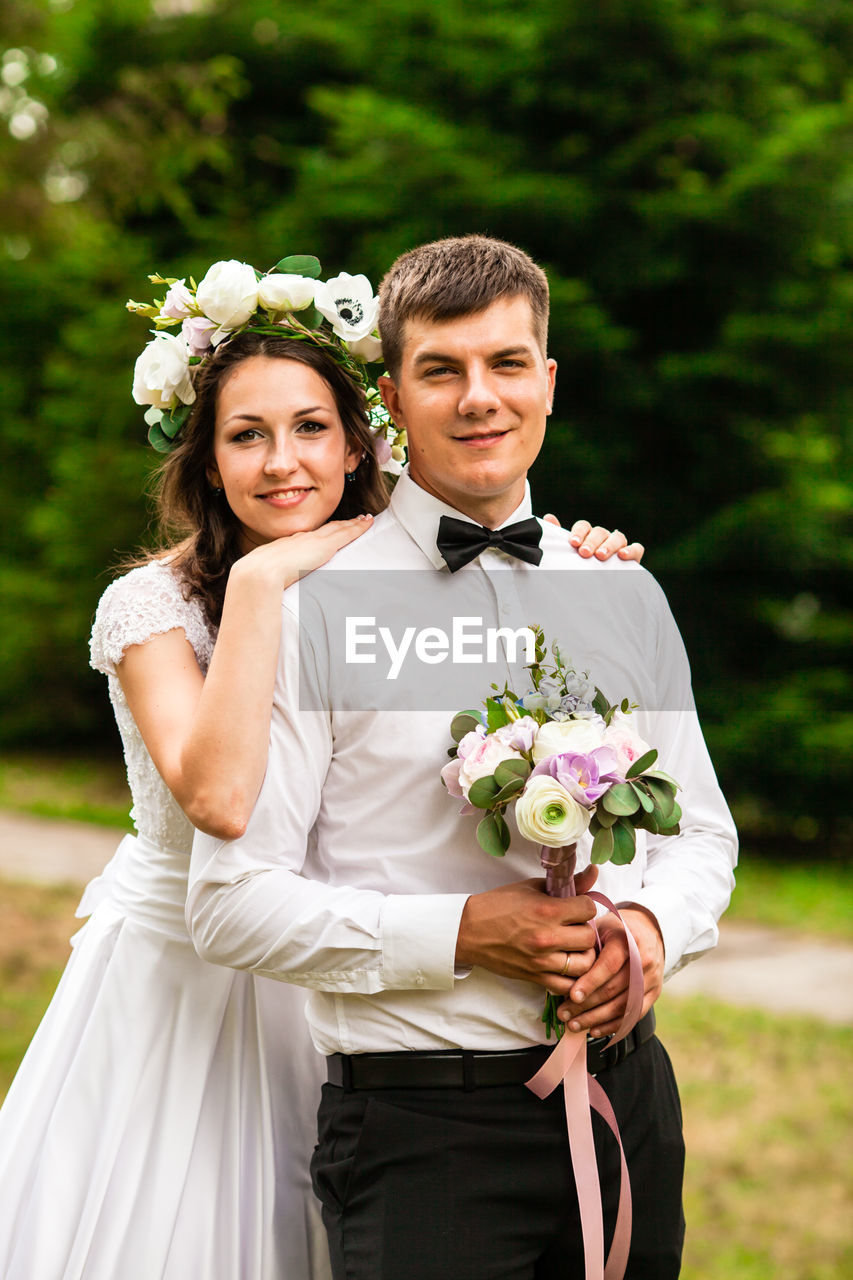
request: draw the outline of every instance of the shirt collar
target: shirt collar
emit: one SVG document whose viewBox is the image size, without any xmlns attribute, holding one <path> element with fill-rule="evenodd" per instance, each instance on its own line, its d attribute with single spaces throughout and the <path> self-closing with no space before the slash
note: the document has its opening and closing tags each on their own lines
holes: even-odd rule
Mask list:
<svg viewBox="0 0 853 1280">
<path fill-rule="evenodd" d="M 474 524 L 479 523 L 445 503 L 422 488 L 412 479 L 406 467 L 398 479 L 390 501 L 390 508 L 395 518 L 411 537 L 436 569 L 446 568 L 444 559 L 436 545 L 439 520 L 443 514 Z M 532 505 L 529 482 L 525 481 L 524 497 L 518 507 L 499 527 L 503 527 L 532 515 Z"/>
</svg>

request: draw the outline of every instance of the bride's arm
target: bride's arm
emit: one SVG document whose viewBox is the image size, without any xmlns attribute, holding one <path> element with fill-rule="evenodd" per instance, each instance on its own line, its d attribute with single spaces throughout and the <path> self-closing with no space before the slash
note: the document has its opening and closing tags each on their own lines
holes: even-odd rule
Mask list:
<svg viewBox="0 0 853 1280">
<path fill-rule="evenodd" d="M 202 674 L 184 630 L 177 628 L 127 648 L 116 670 L 136 724 L 162 778 L 193 825 L 219 838 L 232 839 L 242 835 L 258 794 L 266 766 L 271 708 L 281 625 L 281 592 L 301 575 L 327 561 L 337 551 L 369 527 L 369 518 L 329 523 L 317 531 L 292 535 L 254 550 L 235 563 L 229 576 L 218 637 L 206 679 Z"/>
</svg>

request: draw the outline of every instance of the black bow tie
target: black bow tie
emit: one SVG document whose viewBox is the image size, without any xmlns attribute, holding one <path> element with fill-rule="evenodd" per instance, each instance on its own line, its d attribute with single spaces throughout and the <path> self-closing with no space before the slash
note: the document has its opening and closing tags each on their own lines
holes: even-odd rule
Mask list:
<svg viewBox="0 0 853 1280">
<path fill-rule="evenodd" d="M 543 554 L 540 544 L 542 529 L 536 518 L 529 518 L 497 530 L 492 530 L 474 523 L 441 515 L 438 528 L 437 546 L 452 574 L 471 561 L 489 547 L 495 548 L 523 561 L 538 565 Z"/>
</svg>

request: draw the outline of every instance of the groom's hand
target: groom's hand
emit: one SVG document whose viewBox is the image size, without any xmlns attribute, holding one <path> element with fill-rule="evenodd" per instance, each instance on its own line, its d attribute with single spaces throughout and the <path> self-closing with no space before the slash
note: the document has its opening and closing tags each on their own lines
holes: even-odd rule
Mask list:
<svg viewBox="0 0 853 1280">
<path fill-rule="evenodd" d="M 623 925 L 614 915 L 605 915 L 598 922 L 601 951 L 593 966 L 583 975 L 583 980 L 574 984 L 571 994 L 558 1011 L 558 1016 L 574 1031 L 584 1031 L 595 1037 L 615 1034 L 626 1007 L 629 976 L 628 949 Z M 643 1015 L 654 1003 L 662 991 L 664 964 L 664 944 L 658 925 L 650 914 L 639 908 L 620 908 L 620 914 L 636 941 L 642 962 L 644 986 Z"/>
<path fill-rule="evenodd" d="M 461 967 L 478 965 L 506 977 L 534 982 L 558 995 L 567 996 L 577 978 L 589 971 L 595 958 L 593 920 L 596 910 L 593 900 L 583 895 L 593 885 L 597 872 L 592 868 L 576 877 L 578 897 L 564 899 L 546 896 L 542 879 L 525 880 L 471 896 L 467 901 L 461 918 L 456 951 L 456 964 Z"/>
</svg>

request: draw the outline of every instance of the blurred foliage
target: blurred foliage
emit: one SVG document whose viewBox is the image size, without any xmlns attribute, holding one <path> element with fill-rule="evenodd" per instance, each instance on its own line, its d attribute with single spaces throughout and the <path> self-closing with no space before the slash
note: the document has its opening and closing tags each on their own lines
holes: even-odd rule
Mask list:
<svg viewBox="0 0 853 1280">
<path fill-rule="evenodd" d="M 286 251 L 315 251 L 330 272 L 355 266 L 376 280 L 400 250 L 441 235 L 481 230 L 523 244 L 548 270 L 553 290 L 552 352 L 560 362 L 559 398 L 546 453 L 534 477 L 539 508 L 621 526 L 650 546 L 649 564 L 666 585 L 693 658 L 698 698 L 720 775 L 743 821 L 775 848 L 849 850 L 853 837 L 846 796 L 853 781 L 853 678 L 850 673 L 853 453 L 850 339 L 853 334 L 853 11 L 847 0 L 562 0 L 545 7 L 531 0 L 378 0 L 361 8 L 331 0 L 19 0 L 0 14 L 0 405 L 4 627 L 0 644 L 0 741 L 35 745 L 112 738 L 102 685 L 85 667 L 85 635 L 109 565 L 144 537 L 149 514 L 140 496 L 149 466 L 140 414 L 129 400 L 130 368 L 147 334 L 121 310 L 125 297 L 143 295 L 146 272 L 198 273 L 220 256 L 271 264 Z"/>
</svg>

